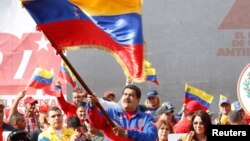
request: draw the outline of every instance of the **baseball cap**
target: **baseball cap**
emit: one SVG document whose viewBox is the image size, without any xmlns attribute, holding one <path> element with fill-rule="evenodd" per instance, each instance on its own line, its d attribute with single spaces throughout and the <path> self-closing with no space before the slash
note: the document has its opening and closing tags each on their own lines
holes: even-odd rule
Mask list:
<svg viewBox="0 0 250 141">
<path fill-rule="evenodd" d="M 220 106 L 225 103 L 230 105 L 230 101 L 226 98 L 227 99 L 221 99 L 219 100 L 219 104 Z"/>
<path fill-rule="evenodd" d="M 147 98 L 156 96 L 157 94 L 158 96 L 158 92 L 156 90 L 152 90 L 154 91 L 151 91 L 146 94 Z"/>
<path fill-rule="evenodd" d="M 194 100 L 192 100 L 188 102 L 185 107 L 185 111 L 189 114 L 193 114 L 195 112 L 199 110 L 202 110 L 202 106 L 201 105 L 198 101 Z"/>
<path fill-rule="evenodd" d="M 242 108 L 239 101 L 234 101 L 231 105 L 231 109 L 233 110 L 240 111 Z"/>
<path fill-rule="evenodd" d="M 29 104 L 27 103 L 33 104 L 33 103 L 37 104 L 39 102 L 30 96 L 27 97 L 24 99 L 24 104 Z"/>
<path fill-rule="evenodd" d="M 171 102 L 166 102 L 162 103 L 162 104 L 156 111 L 156 115 L 161 115 L 159 114 L 166 113 L 173 112 L 175 108 L 174 107 Z"/>
<path fill-rule="evenodd" d="M 49 109 L 48 103 L 47 105 L 46 103 L 39 106 L 39 113 L 47 113 Z"/>
<path fill-rule="evenodd" d="M 115 94 L 111 91 L 108 91 L 104 93 L 104 97 L 107 98 L 111 95 L 113 95 L 115 98 Z"/>
</svg>

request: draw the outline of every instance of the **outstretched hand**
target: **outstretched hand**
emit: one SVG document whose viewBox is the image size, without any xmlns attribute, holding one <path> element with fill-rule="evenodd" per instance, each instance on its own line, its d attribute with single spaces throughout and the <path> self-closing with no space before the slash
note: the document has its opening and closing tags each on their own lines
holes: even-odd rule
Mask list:
<svg viewBox="0 0 250 141">
<path fill-rule="evenodd" d="M 26 90 L 22 90 L 24 91 L 20 91 L 17 96 L 18 99 L 23 99 L 21 98 L 25 97 L 26 93 Z"/>
</svg>

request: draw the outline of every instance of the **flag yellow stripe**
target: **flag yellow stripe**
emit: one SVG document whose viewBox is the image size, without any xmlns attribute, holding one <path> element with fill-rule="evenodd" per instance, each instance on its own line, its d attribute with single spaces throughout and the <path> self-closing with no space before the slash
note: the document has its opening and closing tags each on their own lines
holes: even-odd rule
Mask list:
<svg viewBox="0 0 250 141">
<path fill-rule="evenodd" d="M 201 90 L 191 86 L 187 84 L 185 86 L 185 91 L 192 94 L 197 96 L 198 97 L 199 97 L 205 101 L 206 101 L 211 104 L 213 100 L 214 97 L 211 95 Z"/>
<path fill-rule="evenodd" d="M 149 69 L 145 69 L 145 73 L 148 75 L 156 75 L 156 70 L 153 68 L 147 68 Z"/>
<path fill-rule="evenodd" d="M 53 73 L 44 69 L 40 68 L 39 67 L 37 71 L 39 72 L 37 74 L 42 77 L 47 79 L 51 79 L 54 75 Z"/>
<path fill-rule="evenodd" d="M 68 0 L 72 3 L 76 5 L 86 12 L 91 16 L 102 16 L 117 15 L 131 13 L 136 13 L 140 14 L 141 12 L 141 0 Z"/>
</svg>

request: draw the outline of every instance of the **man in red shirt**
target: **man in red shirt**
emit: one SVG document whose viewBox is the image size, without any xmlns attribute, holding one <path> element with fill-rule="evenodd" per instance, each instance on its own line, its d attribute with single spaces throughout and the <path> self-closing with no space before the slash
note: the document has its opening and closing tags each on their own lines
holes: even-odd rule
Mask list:
<svg viewBox="0 0 250 141">
<path fill-rule="evenodd" d="M 202 110 L 202 107 L 198 101 L 192 100 L 188 102 L 185 106 L 184 111 L 182 117 L 173 127 L 174 133 L 188 133 L 190 132 L 191 120 L 192 117 L 195 112 L 199 110 Z"/>
<path fill-rule="evenodd" d="M 75 87 L 72 94 L 73 95 L 72 99 L 73 103 L 70 103 L 66 101 L 62 93 L 62 91 L 59 96 L 60 97 L 57 97 L 58 102 L 60 106 L 63 111 L 67 116 L 67 120 L 70 117 L 78 115 L 76 113 L 76 108 L 77 110 L 76 106 L 79 102 L 83 101 L 85 96 L 87 95 L 85 91 L 80 87 Z"/>
</svg>

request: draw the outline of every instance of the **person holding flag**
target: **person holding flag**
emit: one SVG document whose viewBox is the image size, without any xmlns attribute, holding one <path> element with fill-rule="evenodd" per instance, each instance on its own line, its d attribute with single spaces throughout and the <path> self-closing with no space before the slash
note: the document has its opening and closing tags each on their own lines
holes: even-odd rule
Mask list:
<svg viewBox="0 0 250 141">
<path fill-rule="evenodd" d="M 96 104 L 99 100 L 93 95 L 88 95 L 87 113 L 90 124 L 96 128 L 103 131 L 105 139 L 118 141 L 119 140 L 126 141 L 130 141 L 134 140 L 139 141 L 143 141 L 147 140 L 154 141 L 157 139 L 157 129 L 155 125 L 154 126 L 155 119 L 149 114 L 144 113 L 139 110 L 139 106 L 141 95 L 141 90 L 137 86 L 133 85 L 126 85 L 122 92 L 122 96 L 118 107 L 110 108 L 105 109 L 110 118 L 117 124 L 114 127 L 110 124 L 108 122 L 104 116 L 100 113 L 98 111 Z"/>
<path fill-rule="evenodd" d="M 76 86 L 73 91 L 72 94 L 72 99 L 73 103 L 70 103 L 66 101 L 63 95 L 62 91 L 60 91 L 59 96 L 57 98 L 59 104 L 64 113 L 66 114 L 67 118 L 67 119 L 72 116 L 76 116 L 77 115 L 76 112 L 77 109 L 76 105 L 84 100 L 84 97 L 86 97 L 86 93 L 83 89 L 83 88 Z M 56 83 L 56 87 L 60 87 L 61 86 L 60 81 L 57 81 Z"/>
<path fill-rule="evenodd" d="M 203 110 L 203 108 L 201 104 L 197 101 L 196 100 L 192 100 L 190 101 L 184 106 L 184 110 L 181 118 L 173 127 L 174 133 L 189 133 L 190 131 L 191 121 L 192 117 L 196 111 Z"/>
</svg>

